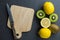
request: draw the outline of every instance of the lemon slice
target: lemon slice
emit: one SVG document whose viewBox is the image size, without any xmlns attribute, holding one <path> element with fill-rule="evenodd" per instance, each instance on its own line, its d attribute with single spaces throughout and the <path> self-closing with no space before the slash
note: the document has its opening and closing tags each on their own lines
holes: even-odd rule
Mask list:
<svg viewBox="0 0 60 40">
<path fill-rule="evenodd" d="M 41 26 L 45 28 L 48 28 L 51 24 L 50 20 L 47 18 L 43 18 L 40 23 L 41 23 Z"/>
</svg>

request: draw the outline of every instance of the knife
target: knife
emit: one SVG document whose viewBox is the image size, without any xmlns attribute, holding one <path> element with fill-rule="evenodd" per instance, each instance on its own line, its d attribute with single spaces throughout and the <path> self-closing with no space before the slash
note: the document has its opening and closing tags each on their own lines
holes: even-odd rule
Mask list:
<svg viewBox="0 0 60 40">
<path fill-rule="evenodd" d="M 9 18 L 10 21 L 10 25 L 13 32 L 14 38 L 14 40 L 17 40 L 16 35 L 16 33 L 14 27 L 14 22 L 12 14 L 8 4 L 6 4 L 6 7 Z"/>
</svg>

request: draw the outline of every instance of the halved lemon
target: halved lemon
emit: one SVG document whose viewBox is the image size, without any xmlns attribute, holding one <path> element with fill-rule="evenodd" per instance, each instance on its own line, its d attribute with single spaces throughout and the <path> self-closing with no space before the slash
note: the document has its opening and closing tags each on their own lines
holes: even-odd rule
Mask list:
<svg viewBox="0 0 60 40">
<path fill-rule="evenodd" d="M 50 20 L 47 18 L 43 18 L 40 23 L 41 23 L 41 26 L 45 28 L 48 28 L 51 24 Z"/>
</svg>

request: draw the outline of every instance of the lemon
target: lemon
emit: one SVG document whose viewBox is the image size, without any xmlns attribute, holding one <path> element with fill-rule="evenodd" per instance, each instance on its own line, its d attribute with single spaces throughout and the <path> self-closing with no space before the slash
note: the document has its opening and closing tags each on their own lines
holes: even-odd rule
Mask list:
<svg viewBox="0 0 60 40">
<path fill-rule="evenodd" d="M 44 3 L 43 8 L 47 15 L 49 15 L 53 13 L 54 11 L 54 6 L 52 2 L 48 2 L 48 1 Z"/>
<path fill-rule="evenodd" d="M 43 18 L 40 23 L 41 23 L 41 26 L 45 28 L 46 28 L 50 27 L 51 23 L 49 19 L 47 18 Z"/>
<path fill-rule="evenodd" d="M 51 35 L 51 31 L 47 28 L 41 28 L 38 33 L 41 38 L 49 38 Z"/>
</svg>

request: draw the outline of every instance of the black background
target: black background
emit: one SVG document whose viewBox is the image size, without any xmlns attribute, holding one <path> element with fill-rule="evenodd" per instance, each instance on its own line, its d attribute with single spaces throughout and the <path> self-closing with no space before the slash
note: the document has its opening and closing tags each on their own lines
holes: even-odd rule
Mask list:
<svg viewBox="0 0 60 40">
<path fill-rule="evenodd" d="M 37 10 L 41 9 L 42 6 L 45 1 L 52 1 L 54 3 L 55 7 L 55 13 L 57 13 L 59 17 L 60 17 L 60 0 L 0 0 L 0 40 L 13 40 L 13 36 L 12 32 L 7 26 L 7 20 L 8 16 L 5 5 L 6 5 L 7 2 L 9 5 L 9 6 L 14 5 L 25 6 L 23 7 L 33 8 L 35 10 L 35 14 Z M 23 34 L 20 40 L 45 40 L 38 37 L 40 36 L 37 35 L 38 29 L 42 26 L 39 25 L 39 21 L 34 14 L 34 18 L 31 31 L 29 32 L 23 33 Z M 45 39 L 48 40 L 59 40 L 60 38 L 60 32 L 56 33 L 58 34 L 53 34 L 49 39 Z M 57 21 L 56 24 L 60 26 L 60 18 Z"/>
</svg>

